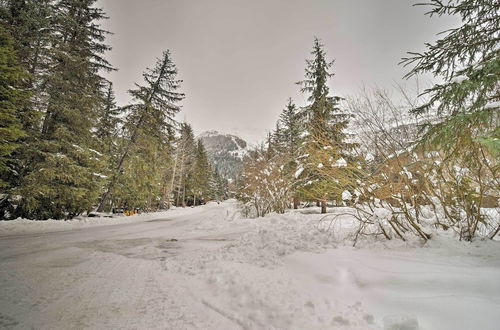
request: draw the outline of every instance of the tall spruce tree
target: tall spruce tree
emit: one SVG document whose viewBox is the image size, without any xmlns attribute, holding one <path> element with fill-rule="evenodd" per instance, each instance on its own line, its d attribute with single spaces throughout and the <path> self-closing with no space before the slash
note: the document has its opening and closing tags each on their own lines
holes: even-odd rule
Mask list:
<svg viewBox="0 0 500 330">
<path fill-rule="evenodd" d="M 493 0 L 450 0 L 446 1 L 430 0 L 426 5 L 432 7 L 427 14 L 431 16 L 454 15 L 461 17 L 463 25 L 445 32 L 443 37 L 433 43 L 426 44 L 427 50 L 422 53 L 410 53 L 409 57 L 403 59 L 402 64 L 414 67 L 405 77 L 410 77 L 423 73 L 431 73 L 445 81 L 435 85 L 424 92 L 429 98 L 429 102 L 411 111 L 417 115 L 437 110 L 438 119 L 424 126 L 424 143 L 431 143 L 456 156 L 463 156 L 474 152 L 475 148 L 465 147 L 479 141 L 484 143 L 500 155 L 500 46 L 500 2 Z"/>
<path fill-rule="evenodd" d="M 280 146 L 280 152 L 282 160 L 289 160 L 284 162 L 284 175 L 295 183 L 294 176 L 297 170 L 299 164 L 297 160 L 303 139 L 303 134 L 305 131 L 303 114 L 292 101 L 289 97 L 288 102 L 280 115 L 279 122 L 280 126 L 279 139 L 278 145 Z M 298 209 L 299 199 L 299 195 L 296 190 L 292 192 L 293 202 L 293 207 Z"/>
<path fill-rule="evenodd" d="M 301 195 L 309 199 L 314 199 L 322 203 L 322 213 L 326 213 L 326 200 L 333 198 L 339 198 L 338 191 L 322 177 L 321 167 L 332 165 L 320 162 L 324 157 L 325 150 L 335 149 L 335 153 L 329 152 L 328 161 L 332 163 L 345 161 L 356 145 L 347 141 L 348 136 L 345 130 L 348 124 L 349 115 L 341 111 L 339 107 L 340 96 L 330 96 L 329 92 L 328 81 L 334 74 L 329 71 L 335 61 L 327 61 L 324 45 L 315 37 L 312 53 L 313 59 L 306 60 L 305 79 L 297 83 L 302 86 L 301 91 L 309 95 L 308 100 L 310 104 L 303 108 L 307 133 L 301 148 L 301 154 L 299 158 L 301 170 L 299 174 L 302 184 L 299 190 Z"/>
<path fill-rule="evenodd" d="M 98 22 L 106 17 L 101 9 L 94 7 L 96 0 L 60 0 L 54 7 L 51 30 L 50 51 L 47 56 L 48 68 L 43 77 L 44 90 L 47 100 L 41 125 L 41 131 L 39 139 L 33 142 L 36 146 L 27 162 L 31 165 L 18 190 L 22 198 L 18 211 L 21 216 L 40 219 L 55 218 L 70 218 L 90 210 L 99 196 L 101 186 L 103 182 L 101 154 L 92 148 L 96 143 L 93 132 L 98 116 L 99 106 L 102 102 L 102 94 L 99 87 L 104 79 L 100 76 L 103 70 L 112 70 L 109 64 L 102 55 L 110 48 L 103 43 L 107 32 L 101 29 Z"/>
<path fill-rule="evenodd" d="M 136 88 L 129 91 L 135 102 L 126 108 L 129 112 L 124 125 L 126 133 L 124 145 L 116 164 L 114 172 L 97 209 L 101 211 L 110 210 L 112 193 L 116 183 L 124 170 L 125 163 L 132 151 L 139 151 L 142 143 L 143 147 L 142 151 L 148 150 L 154 153 L 158 152 L 164 154 L 170 147 L 177 124 L 174 117 L 180 110 L 179 102 L 184 98 L 184 94 L 179 92 L 181 80 L 177 79 L 177 69 L 171 58 L 169 50 L 163 52 L 162 57 L 157 59 L 155 66 L 151 69 L 147 69 L 143 75 L 144 85 L 136 84 Z M 161 149 L 154 152 L 152 144 L 161 145 Z"/>
<path fill-rule="evenodd" d="M 301 86 L 301 92 L 309 94 L 308 98 L 309 104 L 304 110 L 306 125 L 310 137 L 319 136 L 325 136 L 329 140 L 340 148 L 346 151 L 351 150 L 355 146 L 346 142 L 347 136 L 344 129 L 348 126 L 350 116 L 340 110 L 339 103 L 342 98 L 338 96 L 331 96 L 329 93 L 328 80 L 335 75 L 329 71 L 335 61 L 328 61 L 326 58 L 326 52 L 324 46 L 318 38 L 315 38 L 312 52 L 313 58 L 306 61 L 305 79 L 297 83 Z"/>
<path fill-rule="evenodd" d="M 177 142 L 176 157 L 176 168 L 175 175 L 172 180 L 172 190 L 175 203 L 176 206 L 186 206 L 186 199 L 189 187 L 189 179 L 192 174 L 195 156 L 195 140 L 192 127 L 186 123 L 182 123 L 180 131 L 180 135 Z"/>
<path fill-rule="evenodd" d="M 32 167 L 32 155 L 37 152 L 37 143 L 40 133 L 40 118 L 46 108 L 47 96 L 45 90 L 44 78 L 48 68 L 48 56 L 50 52 L 50 37 L 52 33 L 50 27 L 53 14 L 53 0 L 5 0 L 0 3 L 0 22 L 14 39 L 13 46 L 20 64 L 29 74 L 18 87 L 29 92 L 30 96 L 29 102 L 23 102 L 23 106 L 15 108 L 25 134 L 19 141 L 19 146 L 12 154 L 7 179 L 12 188 L 18 187 Z M 0 213 L 12 215 L 17 206 L 19 193 L 11 189 L 11 194 L 4 195 L 0 208 Z"/>
</svg>

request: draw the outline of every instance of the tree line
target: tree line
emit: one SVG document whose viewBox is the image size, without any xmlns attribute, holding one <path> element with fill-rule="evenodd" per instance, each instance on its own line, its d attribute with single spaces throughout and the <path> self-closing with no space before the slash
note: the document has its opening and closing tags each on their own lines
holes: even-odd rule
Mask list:
<svg viewBox="0 0 500 330">
<path fill-rule="evenodd" d="M 115 69 L 107 60 L 105 54 L 111 47 L 105 43 L 108 32 L 101 28 L 100 22 L 107 18 L 103 10 L 95 6 L 96 0 L 5 0 L 0 2 L 0 179 L 0 216 L 5 219 L 20 217 L 32 219 L 68 219 L 92 210 L 109 211 L 114 207 L 135 208 L 154 210 L 175 205 L 195 205 L 207 200 L 224 198 L 226 192 L 224 179 L 212 170 L 202 143 L 195 140 L 190 124 L 177 122 L 175 117 L 185 96 L 180 90 L 182 81 L 177 78 L 178 73 L 169 50 L 163 52 L 154 65 L 143 72 L 143 82 L 137 83 L 129 92 L 133 101 L 125 106 L 116 106 L 112 83 L 104 75 Z"/>
</svg>

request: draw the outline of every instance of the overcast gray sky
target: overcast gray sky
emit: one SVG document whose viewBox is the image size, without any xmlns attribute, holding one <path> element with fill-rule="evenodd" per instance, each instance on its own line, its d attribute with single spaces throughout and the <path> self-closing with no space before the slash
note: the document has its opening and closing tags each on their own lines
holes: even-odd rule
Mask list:
<svg viewBox="0 0 500 330">
<path fill-rule="evenodd" d="M 329 58 L 336 60 L 333 69 L 335 76 L 330 83 L 331 91 L 337 95 L 344 96 L 358 92 L 362 85 L 376 85 L 389 88 L 400 81 L 406 70 L 397 64 L 407 51 L 423 50 L 423 44 L 435 39 L 436 33 L 457 25 L 456 21 L 449 18 L 430 18 L 424 15 L 426 7 L 412 7 L 412 0 L 101 0 L 98 5 L 103 7 L 110 19 L 103 23 L 104 27 L 114 33 L 107 41 L 114 49 L 107 54 L 111 62 L 119 70 L 110 75 L 116 89 L 118 103 L 124 106 L 130 99 L 126 91 L 141 80 L 141 74 L 146 67 L 151 67 L 163 50 L 170 49 L 183 81 L 182 89 L 186 94 L 179 120 L 185 120 L 192 124 L 197 133 L 212 129 L 237 134 L 251 142 L 260 140 L 272 129 L 289 96 L 300 105 L 305 102 L 295 83 L 303 78 L 305 61 L 310 55 L 314 36 L 321 38 L 326 48 Z"/>
</svg>

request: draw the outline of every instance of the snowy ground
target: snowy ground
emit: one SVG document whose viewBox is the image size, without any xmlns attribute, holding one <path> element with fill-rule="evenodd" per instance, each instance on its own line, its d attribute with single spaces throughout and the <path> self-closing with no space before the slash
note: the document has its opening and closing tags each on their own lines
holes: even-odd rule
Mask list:
<svg viewBox="0 0 500 330">
<path fill-rule="evenodd" d="M 371 243 L 355 249 L 341 243 L 343 235 L 317 231 L 319 216 L 307 210 L 255 220 L 239 219 L 235 201 L 152 214 L 109 219 L 84 219 L 68 222 L 0 222 L 0 329 L 300 329 L 382 329 L 386 330 L 477 329 L 500 329 L 500 242 L 494 241 L 463 243 L 439 236 L 424 246 L 419 241 L 409 242 Z"/>
</svg>

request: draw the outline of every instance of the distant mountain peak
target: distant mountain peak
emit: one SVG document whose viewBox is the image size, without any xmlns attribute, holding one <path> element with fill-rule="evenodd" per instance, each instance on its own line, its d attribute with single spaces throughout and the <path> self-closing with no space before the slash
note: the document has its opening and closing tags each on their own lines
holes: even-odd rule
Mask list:
<svg viewBox="0 0 500 330">
<path fill-rule="evenodd" d="M 201 133 L 198 137 L 200 138 L 209 137 L 213 136 L 224 135 L 224 133 L 222 133 L 216 130 L 209 130 Z"/>
<path fill-rule="evenodd" d="M 198 137 L 204 145 L 210 160 L 213 165 L 223 177 L 234 180 L 239 174 L 242 168 L 243 160 L 247 153 L 248 149 L 248 145 L 246 141 L 236 135 L 224 133 L 215 130 L 211 130 L 201 133 Z"/>
</svg>

